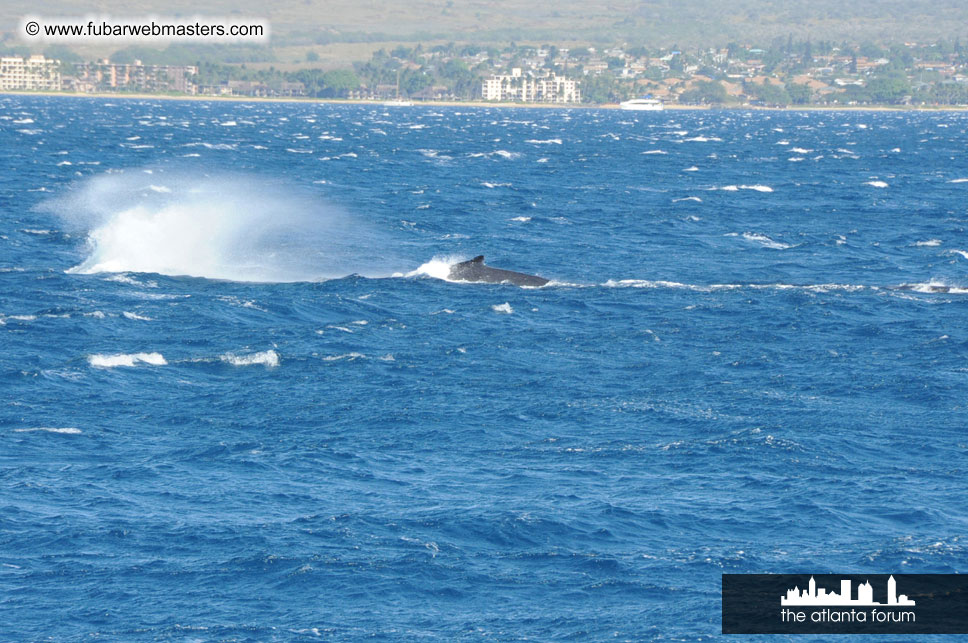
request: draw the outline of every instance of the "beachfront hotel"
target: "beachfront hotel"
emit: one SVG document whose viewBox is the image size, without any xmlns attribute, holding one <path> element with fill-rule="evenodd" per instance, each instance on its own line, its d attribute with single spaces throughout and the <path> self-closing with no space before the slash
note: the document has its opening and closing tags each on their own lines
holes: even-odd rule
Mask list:
<svg viewBox="0 0 968 643">
<path fill-rule="evenodd" d="M 46 58 L 42 55 L 32 55 L 26 58 L 16 56 L 0 58 L 0 91 L 18 90 L 37 91 L 59 91 L 61 87 L 61 76 L 59 70 L 60 61 Z"/>
<path fill-rule="evenodd" d="M 523 74 L 521 68 L 513 68 L 511 74 L 496 75 L 484 80 L 482 86 L 482 97 L 486 101 L 518 102 L 575 103 L 581 102 L 579 82 L 552 74 L 544 77 L 537 77 Z"/>
</svg>

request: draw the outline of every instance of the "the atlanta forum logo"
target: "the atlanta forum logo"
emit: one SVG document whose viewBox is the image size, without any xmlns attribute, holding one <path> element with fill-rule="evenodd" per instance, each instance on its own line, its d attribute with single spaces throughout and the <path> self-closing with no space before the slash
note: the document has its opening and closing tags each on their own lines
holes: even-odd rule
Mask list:
<svg viewBox="0 0 968 643">
<path fill-rule="evenodd" d="M 968 574 L 809 573 L 796 574 L 722 574 L 722 634 L 903 634 L 908 636 L 924 634 L 968 634 Z"/>
<path fill-rule="evenodd" d="M 916 623 L 915 611 L 902 608 L 915 607 L 915 601 L 902 594 L 898 595 L 896 581 L 892 574 L 887 581 L 886 602 L 878 602 L 874 600 L 874 588 L 868 581 L 857 586 L 856 599 L 853 595 L 851 579 L 841 579 L 840 584 L 840 591 L 828 591 L 822 587 L 818 587 L 812 575 L 805 589 L 801 589 L 797 586 L 788 590 L 785 596 L 780 596 L 782 622 L 793 623 L 810 621 L 814 623 Z M 812 609 L 799 611 L 797 607 L 806 607 Z"/>
</svg>

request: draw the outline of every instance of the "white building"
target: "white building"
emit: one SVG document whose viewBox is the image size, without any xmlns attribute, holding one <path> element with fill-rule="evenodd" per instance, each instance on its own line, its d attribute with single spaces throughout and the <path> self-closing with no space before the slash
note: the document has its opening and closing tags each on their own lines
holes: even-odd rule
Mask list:
<svg viewBox="0 0 968 643">
<path fill-rule="evenodd" d="M 484 80 L 482 88 L 482 96 L 484 100 L 495 101 L 530 102 L 576 103 L 581 101 L 579 82 L 552 74 L 544 77 L 524 76 L 520 68 L 513 68 L 511 74 L 496 75 Z"/>
<path fill-rule="evenodd" d="M 58 69 L 60 61 L 46 58 L 42 55 L 33 55 L 28 58 L 16 57 L 0 57 L 0 91 L 12 90 L 47 91 L 59 91 L 61 87 L 61 77 Z"/>
</svg>

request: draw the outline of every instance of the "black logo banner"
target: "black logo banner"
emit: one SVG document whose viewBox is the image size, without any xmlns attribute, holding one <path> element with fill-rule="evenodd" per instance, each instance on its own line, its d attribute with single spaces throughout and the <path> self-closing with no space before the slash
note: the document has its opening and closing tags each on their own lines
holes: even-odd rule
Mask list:
<svg viewBox="0 0 968 643">
<path fill-rule="evenodd" d="M 968 574 L 722 574 L 722 634 L 968 634 Z"/>
</svg>

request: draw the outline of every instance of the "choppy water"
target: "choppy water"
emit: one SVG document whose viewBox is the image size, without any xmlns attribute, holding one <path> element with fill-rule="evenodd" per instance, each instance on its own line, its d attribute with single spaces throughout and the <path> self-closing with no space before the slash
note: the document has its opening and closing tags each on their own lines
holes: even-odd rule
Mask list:
<svg viewBox="0 0 968 643">
<path fill-rule="evenodd" d="M 718 636 L 722 572 L 965 572 L 968 345 L 968 116 L 948 113 L 623 112 L 180 102 L 2 97 L 0 101 L 0 616 L 3 640 L 145 640 L 488 639 L 699 640 Z M 541 289 L 445 282 L 448 263 L 479 254 L 493 265 L 553 278 Z"/>
</svg>

